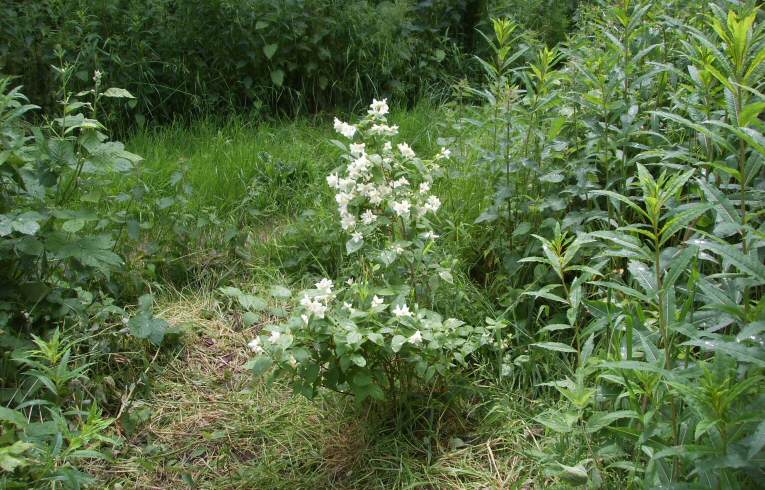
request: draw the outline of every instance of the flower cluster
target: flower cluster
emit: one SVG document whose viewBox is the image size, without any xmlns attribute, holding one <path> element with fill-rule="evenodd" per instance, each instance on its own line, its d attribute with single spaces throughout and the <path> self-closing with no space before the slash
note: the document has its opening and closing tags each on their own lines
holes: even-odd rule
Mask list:
<svg viewBox="0 0 765 490">
<path fill-rule="evenodd" d="M 365 239 L 381 227 L 400 225 L 403 231 L 428 228 L 427 223 L 423 221 L 430 214 L 434 214 L 441 208 L 441 200 L 431 193 L 434 172 L 440 168 L 436 161 L 449 158 L 451 152 L 445 148 L 433 159 L 429 161 L 420 159 L 410 145 L 404 142 L 394 145 L 388 138 L 398 135 L 398 126 L 389 126 L 386 117 L 389 111 L 387 100 L 373 101 L 367 112 L 368 116 L 354 126 L 335 118 L 335 130 L 348 139 L 369 138 L 366 142 L 351 142 L 348 148 L 347 163 L 343 168 L 327 177 L 327 183 L 334 190 L 341 226 L 350 236 L 349 249 L 358 250 Z M 431 231 L 421 235 L 433 240 L 437 235 Z M 386 214 L 390 219 L 380 220 Z"/>
</svg>

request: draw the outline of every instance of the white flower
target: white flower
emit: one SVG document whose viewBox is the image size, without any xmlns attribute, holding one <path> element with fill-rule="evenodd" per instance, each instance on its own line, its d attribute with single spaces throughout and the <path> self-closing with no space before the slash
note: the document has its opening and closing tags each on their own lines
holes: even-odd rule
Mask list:
<svg viewBox="0 0 765 490">
<path fill-rule="evenodd" d="M 377 99 L 373 99 L 373 101 L 370 106 L 370 109 L 368 110 L 368 114 L 378 117 L 382 117 L 389 113 L 389 108 L 387 103 L 387 99 L 383 99 L 379 101 Z"/>
<path fill-rule="evenodd" d="M 361 216 L 362 221 L 364 225 L 369 225 L 375 222 L 377 218 L 377 216 L 370 210 L 366 210 Z"/>
<path fill-rule="evenodd" d="M 354 156 L 360 156 L 364 154 L 365 152 L 365 145 L 366 144 L 362 143 L 357 144 L 351 143 L 350 146 L 350 154 Z"/>
<path fill-rule="evenodd" d="M 366 155 L 362 155 L 348 165 L 348 177 L 353 180 L 357 180 L 359 177 L 363 177 L 369 170 L 371 166 L 371 162 L 367 159 Z"/>
<path fill-rule="evenodd" d="M 408 215 L 410 211 L 411 205 L 408 200 L 404 200 L 399 202 L 395 201 L 392 203 L 392 207 L 395 213 L 399 216 L 404 216 Z"/>
<path fill-rule="evenodd" d="M 354 126 L 344 122 L 335 117 L 334 120 L 334 127 L 335 131 L 339 133 L 348 138 L 352 138 L 355 135 L 357 128 Z"/>
<path fill-rule="evenodd" d="M 308 310 L 308 312 L 321 319 L 324 318 L 325 313 L 328 307 L 316 299 L 312 299 L 307 296 L 303 296 L 305 297 L 300 301 L 301 306 L 302 306 Z"/>
<path fill-rule="evenodd" d="M 346 281 L 346 284 L 349 286 L 353 286 L 354 282 L 355 282 L 353 277 L 349 277 Z"/>
<path fill-rule="evenodd" d="M 301 318 L 306 325 L 308 325 L 309 321 L 309 316 L 306 314 L 301 314 Z"/>
<path fill-rule="evenodd" d="M 397 145 L 397 147 L 402 156 L 406 158 L 413 158 L 415 157 L 415 153 L 408 144 L 404 143 L 402 143 Z"/>
<path fill-rule="evenodd" d="M 94 82 L 99 83 L 102 77 L 102 72 L 99 70 L 95 70 L 93 77 Z"/>
<path fill-rule="evenodd" d="M 320 282 L 316 283 L 315 286 L 319 291 L 322 296 L 330 296 L 332 293 L 332 289 L 334 285 L 333 281 L 327 278 L 323 278 Z"/>
<path fill-rule="evenodd" d="M 269 337 L 269 342 L 273 344 L 277 342 L 281 337 L 281 332 L 277 331 L 273 331 Z"/>
<path fill-rule="evenodd" d="M 384 304 L 384 299 L 379 297 L 376 295 L 375 294 L 372 300 L 372 306 L 373 308 L 383 306 Z"/>
<path fill-rule="evenodd" d="M 426 204 L 422 207 L 427 211 L 437 212 L 441 205 L 440 199 L 436 196 L 433 195 L 428 198 Z"/>
<path fill-rule="evenodd" d="M 390 141 L 386 141 L 383 146 L 383 150 L 386 152 L 391 152 L 392 150 L 392 144 Z"/>
<path fill-rule="evenodd" d="M 337 175 L 338 174 L 332 174 L 326 177 L 326 179 L 327 183 L 330 188 L 337 189 L 339 188 L 339 179 Z"/>
<path fill-rule="evenodd" d="M 431 230 L 422 234 L 421 237 L 426 240 L 434 240 L 440 237 Z"/>
<path fill-rule="evenodd" d="M 397 189 L 398 188 L 409 184 L 409 181 L 404 177 L 402 177 L 391 183 L 391 185 L 393 189 Z"/>
<path fill-rule="evenodd" d="M 422 182 L 419 187 L 419 191 L 424 194 L 429 192 L 430 190 L 430 184 L 427 182 Z"/>
<path fill-rule="evenodd" d="M 393 252 L 399 255 L 403 253 L 404 253 L 404 248 L 400 245 L 396 244 L 393 248 Z"/>
<path fill-rule="evenodd" d="M 411 313 L 407 305 L 403 304 L 404 305 L 396 305 L 392 311 L 393 311 L 394 316 L 398 318 L 405 317 L 411 317 Z"/>
<path fill-rule="evenodd" d="M 354 216 L 346 212 L 342 214 L 341 219 L 341 226 L 343 230 L 348 230 L 352 228 L 356 225 L 356 220 Z"/>
<path fill-rule="evenodd" d="M 436 160 L 444 159 L 448 159 L 451 155 L 451 151 L 447 148 L 441 148 L 440 153 L 436 156 Z"/>
<path fill-rule="evenodd" d="M 350 203 L 350 202 L 354 197 L 355 196 L 351 193 L 344 192 L 340 192 L 335 195 L 335 199 L 338 204 L 341 205 L 346 205 Z"/>
<path fill-rule="evenodd" d="M 354 232 L 352 235 L 352 241 L 356 243 L 362 242 L 364 238 L 362 233 L 360 232 Z"/>
<path fill-rule="evenodd" d="M 395 136 L 398 132 L 399 127 L 397 125 L 391 126 L 384 124 L 374 124 L 369 130 L 369 134 L 372 135 L 391 136 Z"/>
<path fill-rule="evenodd" d="M 340 178 L 338 181 L 338 188 L 346 190 L 354 188 L 355 182 L 353 179 L 348 178 Z"/>
<path fill-rule="evenodd" d="M 256 337 L 248 343 L 248 347 L 255 353 L 259 355 L 264 353 L 265 352 L 261 345 L 260 337 Z"/>
<path fill-rule="evenodd" d="M 351 311 L 353 310 L 352 304 L 347 302 L 344 302 L 343 304 L 343 308 L 348 310 Z"/>
<path fill-rule="evenodd" d="M 327 308 L 328 307 L 318 301 L 313 301 L 308 308 L 311 313 L 315 316 L 320 319 L 324 318 Z"/>
<path fill-rule="evenodd" d="M 291 355 L 288 362 L 293 369 L 297 367 L 298 363 L 294 356 Z"/>
<path fill-rule="evenodd" d="M 418 329 L 415 333 L 408 338 L 408 342 L 412 344 L 417 345 L 421 343 L 423 339 L 422 340 L 422 335 L 420 331 Z"/>
</svg>

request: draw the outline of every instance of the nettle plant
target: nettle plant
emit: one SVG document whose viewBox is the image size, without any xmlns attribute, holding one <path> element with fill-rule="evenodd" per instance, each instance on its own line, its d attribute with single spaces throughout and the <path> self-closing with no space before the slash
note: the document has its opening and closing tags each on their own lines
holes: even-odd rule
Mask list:
<svg viewBox="0 0 765 490">
<path fill-rule="evenodd" d="M 387 122 L 388 106 L 386 100 L 375 100 L 364 117 L 355 126 L 335 119 L 335 128 L 349 143 L 332 141 L 345 152 L 342 165 L 327 177 L 327 183 L 335 192 L 340 225 L 347 235 L 346 251 L 353 258 L 346 278 L 336 282 L 326 278 L 299 294 L 300 306 L 294 316 L 283 325 L 274 325 L 248 344 L 258 356 L 249 364 L 258 374 L 276 365 L 274 374 L 292 377 L 295 391 L 312 398 L 320 387 L 355 396 L 358 403 L 368 399 L 397 401 L 427 385 L 434 387 L 444 384 L 455 366 L 465 365 L 468 357 L 478 349 L 493 342 L 501 323 L 475 327 L 453 318 L 445 319 L 431 308 L 435 289 L 443 282 L 452 283 L 449 259 L 437 253 L 435 245 L 437 239 L 432 220 L 441 207 L 441 201 L 432 191 L 434 181 L 441 173 L 440 163 L 449 159 L 450 151 L 444 148 L 432 159 L 419 158 L 407 143 L 394 143 L 399 128 Z"/>
</svg>

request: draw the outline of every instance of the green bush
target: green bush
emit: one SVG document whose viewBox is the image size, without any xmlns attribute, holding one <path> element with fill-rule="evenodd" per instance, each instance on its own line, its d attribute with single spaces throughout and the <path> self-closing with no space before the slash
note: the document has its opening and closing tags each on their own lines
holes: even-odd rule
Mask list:
<svg viewBox="0 0 765 490">
<path fill-rule="evenodd" d="M 334 105 L 352 109 L 358 102 L 383 93 L 394 95 L 397 100 L 411 100 L 434 87 L 445 87 L 462 72 L 458 41 L 462 33 L 473 28 L 460 22 L 466 1 L 447 2 L 300 0 L 221 0 L 201 1 L 141 0 L 114 2 L 83 0 L 75 2 L 43 1 L 37 2 L 11 1 L 0 8 L 0 72 L 20 76 L 28 94 L 47 108 L 55 105 L 55 79 L 49 71 L 49 65 L 77 61 L 79 83 L 86 86 L 93 70 L 101 70 L 107 83 L 125 87 L 137 96 L 122 115 L 139 122 L 185 117 L 214 110 L 240 111 L 249 109 L 291 113 L 320 110 Z"/>
</svg>

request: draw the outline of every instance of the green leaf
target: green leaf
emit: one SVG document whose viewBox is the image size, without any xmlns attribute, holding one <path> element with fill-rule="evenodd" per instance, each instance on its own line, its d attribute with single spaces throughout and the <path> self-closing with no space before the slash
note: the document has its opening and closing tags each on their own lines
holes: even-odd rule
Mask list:
<svg viewBox="0 0 765 490">
<path fill-rule="evenodd" d="M 34 444 L 21 441 L 15 441 L 12 445 L 0 448 L 0 468 L 6 472 L 12 472 L 17 468 L 28 465 L 30 460 L 20 457 L 26 451 L 35 447 Z"/>
<path fill-rule="evenodd" d="M 129 320 L 128 325 L 131 332 L 135 337 L 148 340 L 156 345 L 161 344 L 167 330 L 168 324 L 166 321 L 154 317 L 149 313 L 142 311 Z"/>
<path fill-rule="evenodd" d="M 348 255 L 352 254 L 362 248 L 364 244 L 364 240 L 356 240 L 352 238 L 347 241 L 345 245 L 346 247 L 346 251 Z"/>
<path fill-rule="evenodd" d="M 13 229 L 18 232 L 27 235 L 34 235 L 40 228 L 39 221 L 44 219 L 42 215 L 34 211 L 30 211 L 21 214 L 15 217 L 10 224 Z"/>
<path fill-rule="evenodd" d="M 272 57 L 273 57 L 276 52 L 278 48 L 278 44 L 268 44 L 263 46 L 263 52 L 269 61 Z M 281 86 L 281 83 L 277 84 Z"/>
<path fill-rule="evenodd" d="M 255 376 L 259 376 L 266 372 L 274 364 L 271 358 L 267 356 L 261 355 L 250 361 L 244 366 L 251 370 Z"/>
<path fill-rule="evenodd" d="M 405 337 L 401 335 L 396 335 L 392 338 L 391 343 L 391 348 L 394 353 L 396 353 L 400 351 L 402 347 L 406 342 L 407 341 L 406 337 Z"/>
<path fill-rule="evenodd" d="M 64 222 L 62 226 L 63 230 L 69 233 L 75 233 L 79 231 L 84 227 L 85 223 L 85 219 L 73 219 Z"/>
<path fill-rule="evenodd" d="M 106 90 L 102 95 L 107 97 L 116 98 L 123 98 L 134 99 L 135 97 L 128 91 L 124 89 L 112 87 Z"/>
<path fill-rule="evenodd" d="M 268 305 L 265 299 L 261 298 L 262 297 L 246 294 L 241 295 L 236 298 L 242 307 L 248 310 L 255 311 L 262 311 L 266 309 Z"/>
<path fill-rule="evenodd" d="M 246 311 L 242 316 L 242 321 L 245 327 L 250 327 L 256 323 L 259 319 L 258 315 L 255 313 L 250 311 Z"/>
<path fill-rule="evenodd" d="M 607 412 L 594 412 L 587 421 L 587 431 L 591 433 L 597 432 L 603 428 L 608 426 L 615 421 L 624 418 L 637 418 L 638 414 L 634 411 L 630 410 L 619 410 L 621 411 Z"/>
<path fill-rule="evenodd" d="M 765 421 L 763 419 L 757 427 L 749 440 L 749 449 L 747 457 L 751 460 L 765 447 Z"/>
<path fill-rule="evenodd" d="M 21 429 L 27 426 L 27 420 L 25 416 L 20 412 L 9 408 L 0 406 L 0 421 L 10 422 L 18 428 Z"/>
<path fill-rule="evenodd" d="M 547 412 L 534 417 L 534 420 L 548 428 L 554 432 L 559 433 L 569 433 L 573 431 L 573 425 L 577 422 L 578 418 L 576 414 L 566 412 L 562 413 L 556 412 Z"/>
<path fill-rule="evenodd" d="M 289 298 L 292 294 L 290 290 L 283 286 L 275 285 L 270 288 L 270 293 L 272 297 L 277 298 Z"/>
<path fill-rule="evenodd" d="M 561 469 L 560 477 L 564 480 L 575 485 L 584 485 L 588 483 L 589 479 L 588 473 L 584 466 L 579 464 L 573 467 L 558 463 Z"/>
<path fill-rule="evenodd" d="M 727 243 L 700 239 L 690 240 L 689 244 L 697 246 L 702 249 L 709 250 L 719 255 L 732 264 L 742 272 L 748 275 L 757 284 L 765 284 L 765 265 L 758 261 L 750 257 L 745 255 L 735 247 Z"/>
<path fill-rule="evenodd" d="M 284 81 L 285 74 L 283 70 L 279 69 L 278 69 L 270 71 L 270 76 L 273 84 L 277 86 L 277 87 L 281 87 Z"/>
<path fill-rule="evenodd" d="M 358 353 L 355 353 L 350 356 L 351 361 L 356 365 L 360 367 L 365 367 L 367 363 L 366 359 L 362 355 Z"/>
<path fill-rule="evenodd" d="M 566 344 L 558 342 L 541 342 L 529 344 L 531 345 L 540 348 L 553 351 L 561 352 L 565 352 L 576 353 L 576 349 Z"/>
<path fill-rule="evenodd" d="M 654 295 L 658 287 L 655 276 L 651 270 L 646 264 L 637 261 L 631 260 L 628 265 L 628 269 L 633 277 L 644 290 L 651 295 Z"/>
</svg>

